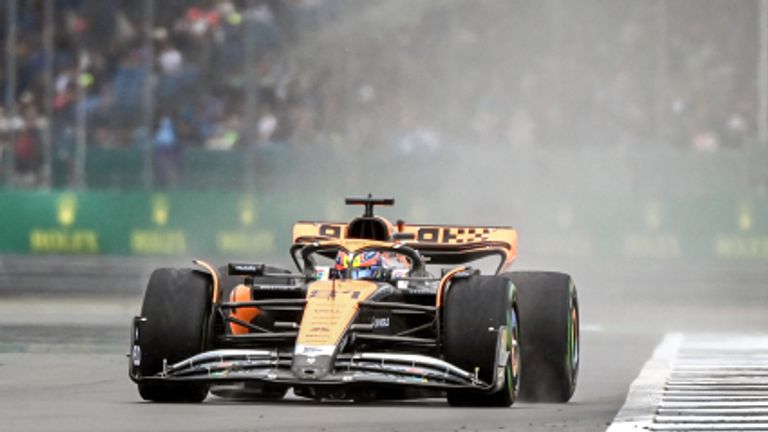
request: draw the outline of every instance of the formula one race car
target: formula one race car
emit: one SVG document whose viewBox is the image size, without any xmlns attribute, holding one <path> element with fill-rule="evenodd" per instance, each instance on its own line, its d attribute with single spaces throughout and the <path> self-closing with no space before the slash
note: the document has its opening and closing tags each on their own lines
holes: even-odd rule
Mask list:
<svg viewBox="0 0 768 432">
<path fill-rule="evenodd" d="M 281 399 L 291 387 L 296 396 L 318 399 L 362 400 L 446 397 L 453 406 L 510 406 L 518 396 L 527 401 L 568 402 L 575 390 L 579 364 L 579 315 L 576 289 L 569 275 L 552 272 L 502 272 L 517 256 L 517 232 L 509 227 L 450 226 L 394 224 L 374 214 L 375 205 L 394 205 L 394 200 L 369 197 L 347 199 L 347 204 L 365 206 L 364 214 L 346 223 L 299 222 L 294 225 L 291 256 L 299 271 L 295 272 L 261 264 L 231 263 L 219 269 L 197 260 L 198 269 L 157 268 L 150 277 L 141 312 L 133 321 L 129 373 L 143 399 L 161 402 L 201 402 L 211 392 L 219 396 L 258 399 Z M 495 273 L 486 275 L 469 265 L 494 260 Z"/>
</svg>

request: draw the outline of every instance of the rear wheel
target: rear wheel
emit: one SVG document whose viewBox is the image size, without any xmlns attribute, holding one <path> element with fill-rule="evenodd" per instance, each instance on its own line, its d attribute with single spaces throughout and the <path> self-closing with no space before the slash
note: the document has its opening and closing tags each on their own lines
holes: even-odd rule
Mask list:
<svg viewBox="0 0 768 432">
<path fill-rule="evenodd" d="M 447 361 L 471 373 L 477 372 L 479 378 L 486 383 L 498 383 L 496 390 L 490 393 L 463 389 L 449 390 L 446 395 L 451 406 L 473 406 L 508 407 L 516 400 L 520 368 L 519 331 L 515 289 L 509 280 L 493 276 L 476 275 L 466 279 L 460 279 L 453 282 L 447 290 L 443 318 L 444 329 L 443 336 L 443 350 Z M 505 358 L 500 358 L 500 349 L 508 353 Z"/>
<path fill-rule="evenodd" d="M 567 274 L 552 272 L 511 272 L 500 275 L 514 282 L 520 309 L 522 365 L 520 399 L 533 402 L 567 402 L 572 396 L 576 387 L 579 367 L 579 314 L 577 292 L 571 277 Z"/>
<path fill-rule="evenodd" d="M 211 281 L 209 276 L 197 270 L 162 268 L 154 271 L 151 276 L 145 293 L 141 316 L 147 320 L 141 324 L 137 343 L 141 350 L 139 370 L 142 377 L 155 375 L 162 371 L 164 361 L 169 365 L 190 357 L 205 350 L 205 336 L 210 313 Z M 146 400 L 162 402 L 201 402 L 208 394 L 208 385 L 199 383 L 159 382 L 143 382 L 138 385 L 140 396 Z"/>
</svg>

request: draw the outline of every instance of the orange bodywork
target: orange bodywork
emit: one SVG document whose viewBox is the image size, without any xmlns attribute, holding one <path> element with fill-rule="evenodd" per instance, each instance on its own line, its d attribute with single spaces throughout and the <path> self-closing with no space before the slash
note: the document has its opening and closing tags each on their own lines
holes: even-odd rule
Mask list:
<svg viewBox="0 0 768 432">
<path fill-rule="evenodd" d="M 377 289 L 377 284 L 368 281 L 356 280 L 331 280 L 327 281 L 318 281 L 311 284 L 307 291 L 307 301 L 297 340 L 297 344 L 305 346 L 332 346 L 338 343 L 357 314 L 359 307 L 359 302 L 367 300 Z"/>
<path fill-rule="evenodd" d="M 230 311 L 230 317 L 248 323 L 261 314 L 261 310 L 257 307 L 253 306 L 247 306 L 245 307 L 239 307 Z M 229 300 L 231 303 L 252 301 L 251 289 L 245 285 L 241 284 L 234 288 L 230 294 Z M 250 330 L 244 326 L 230 321 L 230 329 L 232 333 L 236 335 L 247 334 Z"/>
<path fill-rule="evenodd" d="M 212 266 L 208 263 L 202 260 L 197 259 L 192 261 L 193 263 L 203 268 L 211 275 L 213 288 L 212 299 L 212 303 L 215 304 L 219 301 L 220 283 L 220 279 L 217 270 Z"/>
<path fill-rule="evenodd" d="M 517 231 L 510 227 L 421 225 L 397 224 L 398 233 L 411 234 L 412 240 L 398 241 L 379 241 L 367 239 L 346 238 L 347 224 L 334 222 L 298 222 L 293 226 L 293 243 L 316 242 L 333 246 L 339 245 L 351 253 L 365 248 L 392 247 L 402 242 L 415 249 L 449 251 L 468 253 L 490 250 L 502 253 L 504 257 L 503 267 L 509 266 L 517 257 L 518 238 Z M 338 344 L 357 314 L 360 302 L 367 300 L 377 290 L 377 285 L 371 281 L 334 279 L 313 282 L 307 289 L 306 304 L 297 340 L 299 346 L 332 346 Z M 233 310 L 230 316 L 244 322 L 249 322 L 260 315 L 261 311 L 258 307 L 242 307 Z M 458 266 L 441 277 L 435 305 L 441 307 L 444 290 L 452 277 L 467 268 Z M 251 291 L 246 285 L 239 285 L 231 293 L 229 302 L 251 301 Z M 214 278 L 214 302 L 218 301 L 218 278 L 213 268 L 203 262 L 197 263 L 209 270 Z M 230 328 L 233 334 L 244 334 L 249 332 L 248 327 L 230 322 Z M 393 225 L 386 221 L 391 233 Z"/>
<path fill-rule="evenodd" d="M 505 255 L 503 267 L 507 267 L 514 262 L 518 254 L 518 232 L 512 227 L 472 226 L 424 225 L 415 225 L 399 224 L 397 228 L 399 233 L 411 234 L 414 239 L 403 242 L 416 249 L 436 249 L 448 251 L 453 250 L 467 252 L 492 248 L 497 249 Z M 347 224 L 336 222 L 305 222 L 298 222 L 294 225 L 292 238 L 294 243 L 314 241 L 334 241 L 342 243 L 346 246 L 352 242 L 359 242 L 359 239 L 350 239 L 346 237 Z M 392 243 L 364 240 L 366 245 L 385 244 L 391 245 Z"/>
<path fill-rule="evenodd" d="M 458 267 L 448 272 L 441 278 L 438 289 L 436 299 L 436 307 L 439 308 L 442 306 L 442 298 L 445 288 L 450 280 L 458 273 L 466 270 L 466 267 Z"/>
</svg>

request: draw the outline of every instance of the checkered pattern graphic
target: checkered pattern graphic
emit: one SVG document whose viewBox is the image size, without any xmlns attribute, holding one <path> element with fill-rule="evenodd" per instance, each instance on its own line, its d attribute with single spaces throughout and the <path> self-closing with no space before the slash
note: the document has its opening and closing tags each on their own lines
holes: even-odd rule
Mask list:
<svg viewBox="0 0 768 432">
<path fill-rule="evenodd" d="M 453 243 L 470 243 L 474 242 L 485 241 L 489 239 L 489 234 L 491 233 L 491 229 L 487 228 L 457 228 L 449 230 L 451 235 L 455 235 L 455 240 L 453 237 L 450 242 Z"/>
</svg>

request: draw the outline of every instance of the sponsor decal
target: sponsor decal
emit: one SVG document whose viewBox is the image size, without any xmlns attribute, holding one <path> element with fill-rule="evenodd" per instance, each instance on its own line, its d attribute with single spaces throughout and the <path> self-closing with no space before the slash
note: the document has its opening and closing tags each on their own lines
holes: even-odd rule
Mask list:
<svg viewBox="0 0 768 432">
<path fill-rule="evenodd" d="M 682 250 L 679 237 L 675 235 L 667 234 L 650 234 L 630 234 L 624 237 L 623 254 L 628 257 L 649 258 L 675 258 L 681 256 Z"/>
<path fill-rule="evenodd" d="M 170 205 L 167 196 L 163 194 L 157 194 L 152 197 L 151 203 L 152 211 L 152 222 L 157 226 L 161 227 L 166 225 L 169 219 L 170 209 Z"/>
<path fill-rule="evenodd" d="M 137 368 L 140 367 L 141 363 L 141 351 L 140 346 L 134 344 L 131 356 L 133 366 Z"/>
<path fill-rule="evenodd" d="M 61 196 L 57 202 L 57 222 L 62 226 L 66 227 L 70 226 L 75 222 L 77 213 L 77 199 L 76 195 L 66 194 Z"/>
<path fill-rule="evenodd" d="M 149 230 L 134 230 L 131 234 L 131 251 L 136 254 L 165 255 L 184 254 L 187 250 L 187 244 L 184 232 L 180 230 L 151 229 Z"/>
<path fill-rule="evenodd" d="M 240 253 L 259 254 L 266 254 L 274 251 L 275 237 L 273 233 L 266 231 L 233 230 L 235 231 L 221 231 L 216 234 L 216 246 L 219 252 L 226 254 L 236 254 Z"/>
<path fill-rule="evenodd" d="M 332 238 L 339 239 L 341 238 L 342 227 L 338 225 L 324 224 L 319 227 L 318 231 L 318 235 Z"/>
<path fill-rule="evenodd" d="M 359 299 L 362 293 L 362 290 L 340 289 L 335 290 L 331 289 L 316 288 L 309 291 L 307 298 L 330 298 L 347 297 L 353 300 Z"/>
<path fill-rule="evenodd" d="M 752 235 L 741 234 L 743 235 L 719 235 L 714 240 L 714 250 L 717 257 L 730 259 L 768 259 L 768 236 Z"/>
<path fill-rule="evenodd" d="M 316 280 L 327 280 L 329 279 L 330 267 L 326 266 L 316 266 L 315 269 L 315 276 Z"/>
<path fill-rule="evenodd" d="M 35 253 L 96 253 L 100 252 L 99 237 L 96 231 L 84 229 L 57 229 L 35 229 L 30 232 L 30 250 Z"/>
<path fill-rule="evenodd" d="M 335 349 L 335 346 L 331 345 L 326 346 L 314 345 L 297 344 L 294 350 L 294 355 L 303 355 L 311 357 L 325 355 L 329 356 L 332 355 Z"/>
<path fill-rule="evenodd" d="M 253 286 L 260 290 L 265 290 L 284 291 L 299 290 L 303 287 L 300 286 L 284 285 L 257 284 Z"/>
<path fill-rule="evenodd" d="M 297 340 L 298 345 L 334 346 L 338 344 L 343 344 L 343 337 L 348 325 L 357 314 L 358 302 L 364 300 L 376 291 L 377 285 L 371 282 L 357 281 L 344 282 L 330 281 L 318 281 L 311 284 L 306 295 L 307 302 Z M 339 350 L 343 349 L 340 345 Z"/>
<path fill-rule="evenodd" d="M 646 226 L 649 231 L 653 232 L 658 231 L 661 226 L 662 222 L 662 211 L 660 203 L 654 201 L 646 204 L 645 211 L 645 220 Z"/>
<path fill-rule="evenodd" d="M 389 317 L 379 318 L 374 317 L 372 320 L 372 326 L 375 328 L 388 328 L 390 325 L 390 319 Z"/>
<path fill-rule="evenodd" d="M 748 203 L 740 203 L 739 208 L 738 222 L 739 230 L 743 232 L 750 231 L 753 225 L 753 213 L 752 206 Z"/>
<path fill-rule="evenodd" d="M 426 294 L 424 295 L 430 294 L 434 294 L 438 291 L 436 287 L 434 288 L 410 288 L 408 292 L 410 294 Z"/>
<path fill-rule="evenodd" d="M 253 225 L 257 219 L 258 216 L 254 200 L 249 196 L 245 196 L 239 203 L 239 217 L 241 225 L 245 227 L 249 227 Z"/>
<path fill-rule="evenodd" d="M 132 253 L 139 255 L 168 255 L 183 254 L 187 252 L 187 243 L 185 233 L 181 230 L 167 228 L 170 217 L 171 208 L 169 198 L 164 194 L 154 194 L 150 199 L 150 219 L 155 228 L 143 229 L 135 229 L 130 234 L 130 249 Z"/>
<path fill-rule="evenodd" d="M 84 253 L 88 254 L 100 252 L 99 234 L 95 231 L 88 229 L 77 229 L 73 228 L 78 216 L 78 201 L 76 196 L 71 194 L 64 194 L 56 201 L 56 220 L 60 227 L 47 229 L 32 229 L 29 233 L 29 247 L 31 252 L 36 253 Z"/>
</svg>

